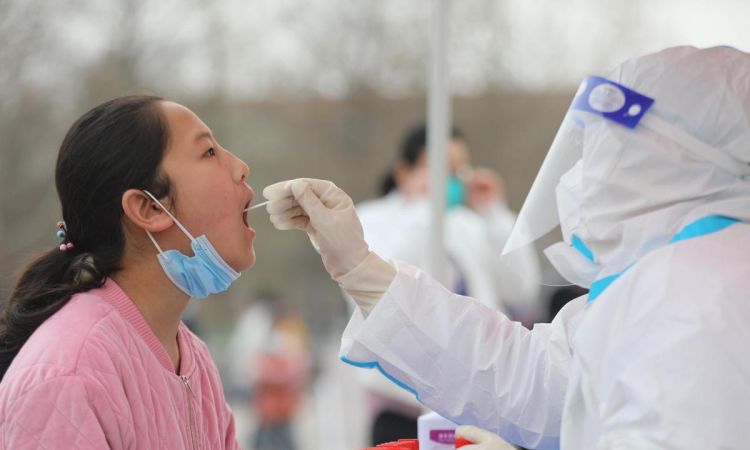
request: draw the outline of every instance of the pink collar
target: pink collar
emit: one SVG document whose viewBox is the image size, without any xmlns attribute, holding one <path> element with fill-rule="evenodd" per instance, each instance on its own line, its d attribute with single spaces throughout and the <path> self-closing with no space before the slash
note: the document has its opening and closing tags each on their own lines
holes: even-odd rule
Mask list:
<svg viewBox="0 0 750 450">
<path fill-rule="evenodd" d="M 119 313 L 135 330 L 139 334 L 163 367 L 174 374 L 173 364 L 167 352 L 155 335 L 141 313 L 133 302 L 114 280 L 108 277 L 103 286 L 98 290 L 101 297 L 116 309 Z M 179 326 L 177 338 L 180 354 L 180 366 L 179 375 L 189 375 L 193 368 L 193 354 L 192 349 L 189 345 L 189 331 L 182 321 Z"/>
</svg>

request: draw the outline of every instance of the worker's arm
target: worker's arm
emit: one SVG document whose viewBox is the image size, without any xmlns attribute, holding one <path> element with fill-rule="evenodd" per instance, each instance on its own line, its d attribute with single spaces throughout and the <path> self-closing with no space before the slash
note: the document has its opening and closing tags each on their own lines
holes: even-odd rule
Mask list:
<svg viewBox="0 0 750 450">
<path fill-rule="evenodd" d="M 341 359 L 356 366 L 379 370 L 393 381 L 414 394 L 424 404 L 442 415 L 459 423 L 477 425 L 497 433 L 510 442 L 532 448 L 558 448 L 561 417 L 571 360 L 568 339 L 573 320 L 583 305 L 583 299 L 575 300 L 565 307 L 552 324 L 537 324 L 532 331 L 472 299 L 453 294 L 423 272 L 401 263 L 397 274 L 385 294 L 366 317 L 360 312 L 355 312 L 342 338 Z"/>
</svg>

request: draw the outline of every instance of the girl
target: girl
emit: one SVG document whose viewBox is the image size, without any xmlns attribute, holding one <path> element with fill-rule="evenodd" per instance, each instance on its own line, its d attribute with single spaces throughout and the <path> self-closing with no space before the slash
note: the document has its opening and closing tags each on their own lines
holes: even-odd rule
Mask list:
<svg viewBox="0 0 750 450">
<path fill-rule="evenodd" d="M 246 182 L 249 167 L 217 143 L 209 128 L 188 108 L 153 96 L 130 96 L 111 100 L 87 112 L 71 127 L 60 148 L 56 170 L 56 185 L 62 208 L 63 221 L 58 224 L 63 243 L 32 262 L 21 275 L 0 316 L 0 448 L 130 448 L 209 449 L 237 448 L 234 420 L 224 398 L 218 371 L 206 347 L 179 319 L 190 297 L 200 298 L 224 290 L 246 269 L 254 265 L 253 231 L 243 213 L 255 195 Z"/>
</svg>

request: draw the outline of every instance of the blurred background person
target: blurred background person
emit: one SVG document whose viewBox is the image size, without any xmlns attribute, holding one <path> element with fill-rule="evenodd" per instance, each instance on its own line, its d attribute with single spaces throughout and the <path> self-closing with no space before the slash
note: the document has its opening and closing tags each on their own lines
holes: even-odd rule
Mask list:
<svg viewBox="0 0 750 450">
<path fill-rule="evenodd" d="M 448 288 L 459 294 L 473 296 L 486 304 L 509 314 L 515 318 L 534 319 L 538 310 L 539 278 L 536 256 L 530 251 L 521 262 L 524 268 L 512 269 L 501 263 L 499 256 L 517 217 L 506 205 L 502 178 L 492 169 L 472 166 L 468 143 L 462 131 L 453 126 L 447 150 L 448 176 L 446 187 L 446 208 L 445 239 L 449 275 L 445 283 Z M 410 129 L 403 138 L 396 163 L 383 180 L 380 198 L 363 202 L 356 206 L 362 221 L 366 239 L 372 250 L 387 259 L 397 259 L 428 267 L 430 214 L 427 157 L 426 151 L 427 129 L 423 123 Z M 518 272 L 531 275 L 520 277 Z"/>
<path fill-rule="evenodd" d="M 503 183 L 499 174 L 488 168 L 472 167 L 468 143 L 462 131 L 453 126 L 447 150 L 448 170 L 445 234 L 448 274 L 445 286 L 459 294 L 473 296 L 486 304 L 528 324 L 537 319 L 539 288 L 538 267 L 535 254 L 529 251 L 521 261 L 524 266 L 520 272 L 530 274 L 522 279 L 517 271 L 502 264 L 499 257 L 516 219 L 515 215 L 505 204 Z M 402 140 L 395 165 L 388 172 L 381 185 L 382 197 L 361 203 L 357 207 L 367 241 L 371 249 L 386 259 L 400 260 L 428 268 L 430 213 L 427 158 L 427 130 L 425 124 L 419 124 L 407 131 Z M 369 406 L 366 422 L 370 424 L 371 444 L 377 444 L 402 438 L 416 437 L 418 417 L 423 410 L 412 394 L 398 387 L 375 370 L 359 371 L 355 374 L 365 391 Z"/>
<path fill-rule="evenodd" d="M 243 305 L 239 313 L 227 345 L 227 354 L 233 355 L 224 372 L 226 385 L 232 400 L 246 403 L 252 395 L 253 380 L 253 363 L 258 359 L 258 355 L 265 351 L 269 344 L 269 337 L 273 333 L 274 318 L 277 314 L 274 309 L 277 303 L 275 294 L 265 293 L 252 300 L 243 300 Z"/>
<path fill-rule="evenodd" d="M 299 411 L 310 373 L 309 344 L 306 327 L 303 321 L 293 313 L 285 313 L 275 319 L 267 350 L 259 354 L 254 365 L 254 385 L 252 402 L 258 421 L 253 440 L 254 450 L 296 450 L 298 446 L 293 434 L 293 423 Z"/>
<path fill-rule="evenodd" d="M 244 428 L 252 430 L 252 435 L 243 437 L 247 448 L 255 450 L 294 450 L 300 447 L 295 436 L 294 425 L 305 395 L 311 372 L 310 344 L 307 326 L 298 315 L 284 310 L 276 296 L 267 294 L 256 301 L 250 303 L 240 316 L 228 344 L 229 353 L 234 358 L 229 370 L 232 382 L 232 389 L 235 399 L 249 403 L 251 414 Z"/>
</svg>

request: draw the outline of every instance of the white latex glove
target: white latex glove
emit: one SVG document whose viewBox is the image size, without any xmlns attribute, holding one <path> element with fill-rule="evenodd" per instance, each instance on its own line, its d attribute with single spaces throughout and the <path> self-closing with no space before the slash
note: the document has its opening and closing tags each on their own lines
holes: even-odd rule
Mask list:
<svg viewBox="0 0 750 450">
<path fill-rule="evenodd" d="M 325 268 L 334 279 L 350 271 L 362 262 L 370 252 L 365 241 L 361 224 L 355 212 L 351 198 L 331 181 L 312 179 L 297 179 L 277 183 L 263 189 L 263 196 L 270 201 L 266 206 L 271 222 L 279 230 L 298 229 L 305 231 L 322 258 Z"/>
<path fill-rule="evenodd" d="M 461 450 L 515 450 L 514 446 L 508 443 L 496 434 L 490 432 L 474 426 L 468 425 L 463 425 L 456 428 L 456 438 L 460 437 L 468 440 L 473 443 L 470 445 L 461 446 Z"/>
<path fill-rule="evenodd" d="M 351 198 L 331 181 L 304 178 L 279 182 L 269 186 L 263 190 L 263 195 L 269 202 L 266 206 L 271 221 L 278 230 L 300 229 L 307 233 L 315 249 L 321 256 L 324 266 L 333 279 L 337 281 L 357 302 L 360 307 L 367 313 L 384 293 L 395 275 L 395 269 L 389 264 L 370 251 L 364 239 L 364 235 L 360 221 L 356 213 Z"/>
</svg>

